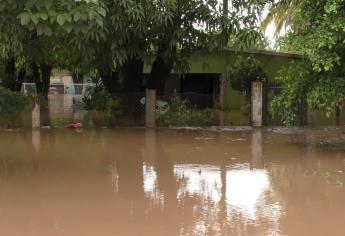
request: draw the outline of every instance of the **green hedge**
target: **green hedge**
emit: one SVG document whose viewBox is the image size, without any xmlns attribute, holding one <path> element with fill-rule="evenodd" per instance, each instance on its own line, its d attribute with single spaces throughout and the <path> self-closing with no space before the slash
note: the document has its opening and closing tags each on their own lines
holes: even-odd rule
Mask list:
<svg viewBox="0 0 345 236">
<path fill-rule="evenodd" d="M 21 94 L 16 92 L 11 91 L 2 87 L 0 87 L 0 126 L 13 126 L 18 125 L 19 120 L 21 119 L 21 115 L 26 111 L 30 111 L 31 108 L 32 110 L 32 99 Z"/>
<path fill-rule="evenodd" d="M 176 126 L 174 127 L 183 126 L 205 126 L 214 125 L 215 117 L 215 111 L 212 109 L 203 109 L 201 110 L 194 107 L 189 106 L 187 100 L 182 100 L 179 96 L 174 95 L 170 100 L 169 107 L 168 111 L 160 115 L 158 111 L 158 117 L 157 121 L 159 126 Z"/>
</svg>

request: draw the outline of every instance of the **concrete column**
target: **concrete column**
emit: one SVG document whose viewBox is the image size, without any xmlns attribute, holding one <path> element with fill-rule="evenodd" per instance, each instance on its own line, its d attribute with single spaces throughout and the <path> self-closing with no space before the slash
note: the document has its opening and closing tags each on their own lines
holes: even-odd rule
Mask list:
<svg viewBox="0 0 345 236">
<path fill-rule="evenodd" d="M 261 82 L 253 82 L 252 85 L 252 126 L 257 127 L 262 127 L 263 125 L 263 83 Z"/>
<path fill-rule="evenodd" d="M 145 119 L 145 123 L 147 128 L 155 128 L 156 126 L 156 90 L 152 89 L 146 89 L 146 104 Z"/>
<path fill-rule="evenodd" d="M 225 101 L 227 90 L 227 86 L 226 75 L 224 74 L 222 74 L 219 79 L 220 80 L 219 87 L 220 85 L 219 100 L 219 108 L 218 117 L 219 125 L 222 126 L 224 125 L 224 117 Z"/>
<path fill-rule="evenodd" d="M 34 102 L 34 107 L 32 111 L 32 128 L 35 129 L 39 129 L 40 127 L 40 109 L 39 98 L 37 97 L 35 97 Z"/>
<path fill-rule="evenodd" d="M 226 75 L 224 74 L 223 73 L 220 77 L 220 85 L 219 102 L 220 109 L 223 110 L 225 107 L 225 99 L 227 86 Z"/>
</svg>

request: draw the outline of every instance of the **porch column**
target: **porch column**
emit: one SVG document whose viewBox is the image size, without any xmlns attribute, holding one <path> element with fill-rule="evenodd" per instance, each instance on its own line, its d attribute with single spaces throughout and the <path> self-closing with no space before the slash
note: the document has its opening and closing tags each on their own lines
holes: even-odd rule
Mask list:
<svg viewBox="0 0 345 236">
<path fill-rule="evenodd" d="M 257 127 L 262 127 L 263 125 L 263 83 L 261 82 L 253 82 L 252 85 L 252 95 L 251 93 L 252 101 L 252 126 Z"/>
<path fill-rule="evenodd" d="M 154 89 L 146 89 L 146 104 L 145 119 L 145 123 L 147 128 L 155 128 L 156 126 L 156 90 Z"/>
</svg>

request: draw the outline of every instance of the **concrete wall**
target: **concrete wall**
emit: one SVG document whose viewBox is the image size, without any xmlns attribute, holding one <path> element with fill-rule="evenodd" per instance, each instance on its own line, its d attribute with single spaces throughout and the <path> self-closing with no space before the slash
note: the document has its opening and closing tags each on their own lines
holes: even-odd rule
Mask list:
<svg viewBox="0 0 345 236">
<path fill-rule="evenodd" d="M 266 51 L 254 50 L 249 50 L 239 51 L 228 49 L 221 52 L 200 52 L 192 55 L 188 61 L 189 65 L 189 69 L 188 73 L 196 73 L 200 74 L 204 73 L 211 74 L 224 74 L 223 78 L 226 78 L 227 69 L 234 63 L 239 56 L 252 56 L 260 62 L 267 75 L 269 80 L 273 81 L 279 71 L 290 62 L 294 60 L 300 60 L 299 56 L 292 54 L 279 53 Z M 232 89 L 230 83 L 223 83 L 225 87 L 222 94 L 222 104 L 224 110 L 239 110 L 246 103 L 244 95 L 241 93 Z M 145 73 L 149 73 L 151 68 L 149 62 L 145 66 Z"/>
</svg>

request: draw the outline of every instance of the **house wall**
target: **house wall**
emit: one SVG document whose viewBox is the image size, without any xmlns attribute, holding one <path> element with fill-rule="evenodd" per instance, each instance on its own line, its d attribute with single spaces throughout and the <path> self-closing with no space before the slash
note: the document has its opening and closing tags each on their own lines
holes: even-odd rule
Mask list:
<svg viewBox="0 0 345 236">
<path fill-rule="evenodd" d="M 229 83 L 226 82 L 227 78 L 227 70 L 236 60 L 240 56 L 252 56 L 260 62 L 268 77 L 271 82 L 273 81 L 280 69 L 289 64 L 289 62 L 296 60 L 300 60 L 300 57 L 296 55 L 256 50 L 239 51 L 228 49 L 221 52 L 199 52 L 191 56 L 188 61 L 189 70 L 188 73 L 195 74 L 220 74 L 223 81 L 222 86 L 223 86 L 220 100 L 223 109 L 228 110 L 238 110 L 245 105 L 245 100 L 244 95 L 239 92 L 232 89 Z M 148 62 L 145 66 L 145 72 L 150 73 L 150 66 Z M 168 83 L 178 83 L 176 78 L 173 80 L 170 79 Z M 179 73 L 175 71 L 174 73 Z"/>
</svg>

